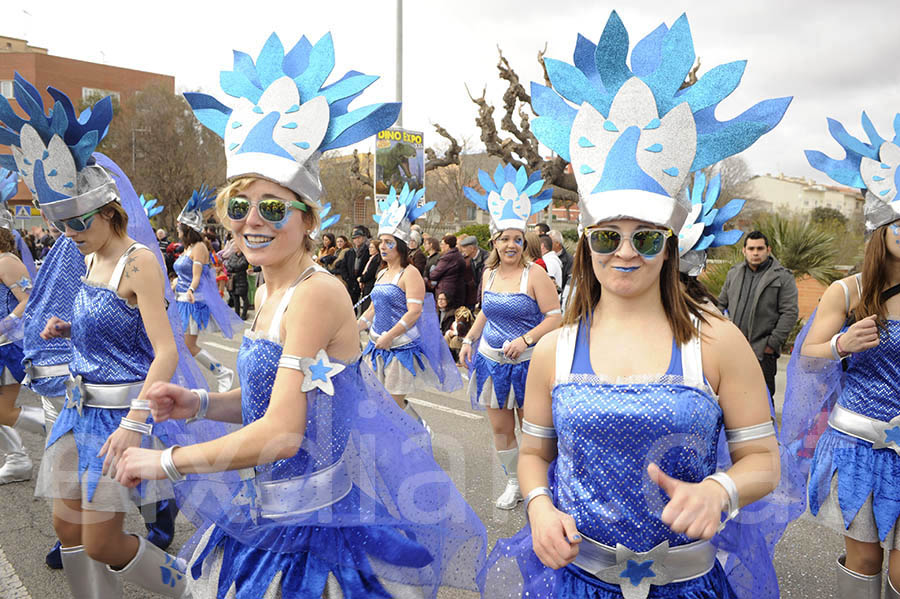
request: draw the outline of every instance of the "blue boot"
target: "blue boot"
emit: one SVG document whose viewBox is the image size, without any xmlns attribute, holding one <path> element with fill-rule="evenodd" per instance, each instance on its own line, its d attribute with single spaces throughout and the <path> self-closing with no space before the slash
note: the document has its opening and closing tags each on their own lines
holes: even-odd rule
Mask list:
<svg viewBox="0 0 900 599">
<path fill-rule="evenodd" d="M 173 498 L 155 503 L 155 512 L 151 514 L 144 513 L 146 526 L 148 533 L 146 538 L 150 542 L 164 551 L 171 545 L 174 536 L 175 520 L 179 510 Z M 145 506 L 144 510 L 152 509 L 152 506 Z"/>
<path fill-rule="evenodd" d="M 61 555 L 61 544 L 59 540 L 57 540 L 54 546 L 46 556 L 44 561 L 49 568 L 56 570 L 62 569 L 63 567 Z"/>
</svg>

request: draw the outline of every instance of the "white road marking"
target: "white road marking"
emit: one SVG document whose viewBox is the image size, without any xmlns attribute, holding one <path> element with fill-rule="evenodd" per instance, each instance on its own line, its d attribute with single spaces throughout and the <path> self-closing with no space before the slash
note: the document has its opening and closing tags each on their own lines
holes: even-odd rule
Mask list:
<svg viewBox="0 0 900 599">
<path fill-rule="evenodd" d="M 411 397 L 405 398 L 411 403 L 452 414 L 474 420 L 479 420 L 484 418 L 481 415 L 463 411 L 415 398 Z"/>
<path fill-rule="evenodd" d="M 32 599 L 30 595 L 1 548 L 0 549 L 0 599 Z"/>
<path fill-rule="evenodd" d="M 225 351 L 232 353 L 238 353 L 238 349 L 234 348 L 221 344 L 209 341 L 205 341 L 200 344 L 207 346 L 216 348 Z"/>
</svg>

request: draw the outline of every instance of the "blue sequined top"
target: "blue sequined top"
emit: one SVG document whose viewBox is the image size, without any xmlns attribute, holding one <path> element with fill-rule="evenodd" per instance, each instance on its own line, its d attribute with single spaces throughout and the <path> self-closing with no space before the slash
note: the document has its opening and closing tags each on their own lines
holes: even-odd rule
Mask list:
<svg viewBox="0 0 900 599">
<path fill-rule="evenodd" d="M 374 314 L 372 328 L 376 333 L 383 333 L 393 328 L 408 310 L 406 294 L 404 290 L 395 283 L 400 277 L 396 277 L 395 282 L 383 283 L 376 283 L 373 287 L 370 297 L 374 308 Z"/>
<path fill-rule="evenodd" d="M 187 293 L 193 279 L 193 260 L 186 249 L 184 253 L 175 261 L 173 268 L 177 275 L 177 280 L 175 289 L 176 293 Z M 206 270 L 209 269 L 209 264 L 205 264 L 202 269 Z"/>
<path fill-rule="evenodd" d="M 578 368 L 553 387 L 553 418 L 558 437 L 558 457 L 556 462 L 557 508 L 573 516 L 580 531 L 593 539 L 610 546 L 620 543 L 634 551 L 647 551 L 666 539 L 672 547 L 689 543 L 692 539 L 673 532 L 659 518 L 669 498 L 647 475 L 647 466 L 652 460 L 670 476 L 689 482 L 698 482 L 716 470 L 718 440 L 722 425 L 722 412 L 715 398 L 707 390 L 686 384 L 682 374 L 682 349 L 673 344 L 672 362 L 664 376 L 634 377 L 612 383 Z M 578 332 L 574 360 L 576 364 L 589 364 L 587 329 Z"/>
<path fill-rule="evenodd" d="M 849 364 L 845 376 L 845 381 L 838 402 L 841 406 L 863 415 L 883 421 L 889 421 L 900 414 L 900 359 L 900 320 L 886 320 L 886 327 L 879 335 L 880 341 L 877 347 L 851 355 L 848 359 Z"/>
<path fill-rule="evenodd" d="M 4 318 L 10 314 L 18 305 L 19 301 L 15 296 L 10 288 L 1 282 L 0 283 L 0 319 Z"/>
<path fill-rule="evenodd" d="M 86 383 L 107 384 L 140 382 L 144 380 L 154 357 L 154 353 L 138 307 L 130 305 L 114 290 L 103 284 L 89 281 L 85 277 L 75 299 L 71 333 L 73 348 L 73 359 L 70 369 L 73 375 L 81 375 Z"/>
<path fill-rule="evenodd" d="M 544 317 L 536 300 L 523 291 L 512 293 L 491 291 L 489 288 L 484 290 L 482 300 L 482 308 L 487 320 L 482 336 L 489 345 L 494 348 L 501 348 L 505 342 L 513 340 L 531 330 L 542 322 Z M 488 287 L 494 278 L 490 277 Z M 523 281 L 526 275 L 523 271 Z"/>
</svg>

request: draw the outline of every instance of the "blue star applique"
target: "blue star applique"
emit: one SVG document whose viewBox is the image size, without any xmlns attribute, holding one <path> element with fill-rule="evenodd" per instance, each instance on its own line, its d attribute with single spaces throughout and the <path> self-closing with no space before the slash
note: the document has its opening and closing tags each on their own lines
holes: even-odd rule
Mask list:
<svg viewBox="0 0 900 599">
<path fill-rule="evenodd" d="M 895 426 L 895 427 L 884 430 L 884 440 L 885 444 L 893 443 L 900 446 L 900 426 Z"/>
<path fill-rule="evenodd" d="M 328 374 L 331 366 L 325 364 L 323 359 L 319 359 L 318 361 L 310 365 L 309 368 L 312 380 L 329 381 Z"/>
<path fill-rule="evenodd" d="M 301 391 L 307 392 L 317 388 L 329 395 L 334 395 L 334 387 L 332 381 L 334 377 L 345 369 L 344 365 L 330 361 L 327 354 L 324 349 L 320 349 L 314 358 L 303 357 L 299 358 L 285 356 L 290 359 L 296 359 L 299 363 L 299 368 L 304 374 L 304 380 L 301 386 Z"/>
<path fill-rule="evenodd" d="M 629 579 L 633 586 L 638 586 L 644 578 L 653 578 L 657 575 L 651 569 L 654 561 L 650 560 L 639 563 L 633 560 L 628 560 L 626 568 L 621 572 L 620 577 Z"/>
</svg>

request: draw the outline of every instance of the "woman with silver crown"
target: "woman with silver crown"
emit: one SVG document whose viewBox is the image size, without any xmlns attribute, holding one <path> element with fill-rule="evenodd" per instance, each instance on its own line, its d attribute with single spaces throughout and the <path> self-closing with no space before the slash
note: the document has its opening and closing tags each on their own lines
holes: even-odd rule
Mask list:
<svg viewBox="0 0 900 599">
<path fill-rule="evenodd" d="M 544 183 L 539 173 L 528 174 L 524 167 L 498 165 L 493 178 L 483 170 L 477 174 L 485 193 L 480 194 L 470 187 L 463 188 L 467 197 L 490 215 L 493 250 L 486 261 L 482 284 L 482 310 L 462 342 L 459 361 L 470 366 L 469 391 L 473 408 L 487 410 L 494 436 L 494 445 L 507 480 L 506 488 L 496 501 L 496 508 L 513 510 L 522 500 L 517 472 L 519 449 L 515 432 L 517 407 L 520 421 L 525 397 L 525 382 L 534 346 L 546 334 L 559 326 L 561 310 L 555 286 L 544 268 L 534 268 L 525 255 L 525 232 L 528 219 L 551 203 L 551 189 L 542 190 Z M 479 338 L 477 351 L 472 351 Z"/>
<path fill-rule="evenodd" d="M 39 91 L 17 74 L 14 86 L 15 97 L 31 118 L 26 121 L 14 116 L 6 101 L 0 102 L 0 121 L 4 123 L 3 139 L 10 142 L 16 166 L 48 220 L 69 237 L 85 257 L 86 273 L 75 297 L 71 323 L 51 316 L 42 333 L 43 339 L 71 337 L 73 353 L 66 402 L 52 427 L 36 486 L 36 494 L 53 499 L 53 523 L 62 545 L 62 561 L 72 595 L 79 598 L 120 597 L 124 580 L 166 596 L 179 597 L 184 589 L 183 575 L 173 558 L 141 538 L 123 532 L 123 517 L 133 503 L 150 503 L 171 495 L 171 485 L 149 484 L 134 494 L 111 477 L 124 450 L 175 428 L 171 424 L 156 431 L 150 422 L 145 390 L 155 381 L 172 379 L 179 357 L 173 331 L 158 324 L 168 321 L 161 257 L 128 236 L 142 223 L 150 240 L 153 235 L 136 195 L 120 170 L 106 157 L 92 153 L 112 119 L 112 102 L 106 97 L 79 119 L 69 98 L 54 88 L 47 89 L 56 102 L 46 117 Z M 128 213 L 121 203 L 127 196 L 130 208 Z"/>
<path fill-rule="evenodd" d="M 716 104 L 736 87 L 744 63 L 719 66 L 719 84 L 705 79 L 679 92 L 695 58 L 686 16 L 658 29 L 635 46 L 627 67 L 628 33 L 614 12 L 596 46 L 580 35 L 572 65 L 555 60 L 546 62 L 552 88 L 533 83 L 534 131 L 540 141 L 571 162 L 579 189 L 582 232 L 574 258 L 575 295 L 567 310 L 562 328 L 545 336 L 536 346 L 527 380 L 522 446 L 518 469 L 529 523 L 515 538 L 499 540 L 483 573 L 485 597 L 642 598 L 651 597 L 778 597 L 778 589 L 770 557 L 755 544 L 764 524 L 722 523 L 723 513 L 731 516 L 773 490 L 779 479 L 778 452 L 763 379 L 748 343 L 733 325 L 688 297 L 679 282 L 677 235 L 690 209 L 681 191 L 688 174 L 744 149 L 779 121 L 790 99 L 766 100 L 724 125 L 710 116 Z M 733 466 L 717 472 L 717 443 L 724 424 Z"/>
<path fill-rule="evenodd" d="M 199 190 L 195 190 L 178 217 L 178 233 L 184 248 L 182 255 L 174 262 L 174 269 L 177 275 L 176 300 L 185 333 L 185 343 L 196 360 L 216 378 L 219 392 L 229 391 L 234 383 L 234 371 L 223 365 L 198 344 L 198 335 L 209 326 L 211 319 L 228 339 L 232 338 L 234 329 L 243 323 L 219 295 L 214 273 L 209 264 L 211 250 L 203 236 L 203 214 L 214 207 L 215 193 L 204 185 Z"/>
<path fill-rule="evenodd" d="M 783 417 L 782 439 L 804 466 L 799 473 L 808 475 L 808 507 L 817 522 L 843 535 L 846 553 L 837 559 L 837 598 L 872 599 L 881 597 L 884 550 L 889 552 L 889 570 L 884 596 L 900 599 L 900 534 L 897 525 L 900 514 L 900 435 L 900 296 L 900 209 L 896 173 L 900 163 L 900 114 L 894 120 L 894 137 L 890 141 L 881 138 L 864 112 L 861 121 L 869 142 L 851 137 L 840 123 L 829 119 L 829 129 L 847 157 L 837 161 L 816 150 L 805 152 L 810 164 L 841 184 L 865 190 L 866 247 L 861 273 L 832 282 L 822 297 L 816 311 L 797 338 L 789 365 Z"/>
<path fill-rule="evenodd" d="M 450 392 L 462 387 L 461 377 L 447 345 L 443 340 L 432 294 L 426 296 L 424 280 L 416 268 L 410 265 L 408 247 L 412 223 L 435 206 L 434 201 L 419 206 L 426 190 L 411 191 L 406 183 L 399 195 L 392 186 L 388 196 L 380 202 L 380 214 L 374 217 L 379 224 L 380 254 L 387 266 L 377 276 L 371 295 L 372 303 L 358 320 L 359 331 L 369 330 L 370 340 L 362 355 L 369 360 L 378 378 L 400 407 L 421 423 L 430 433 L 430 429 L 405 398 L 410 392 L 431 388 Z"/>
<path fill-rule="evenodd" d="M 171 447 L 163 452 L 131 448 L 118 468 L 117 479 L 132 486 L 142 480 L 172 479 L 186 500 L 180 508 L 197 513 L 209 522 L 194 538 L 188 582 L 193 597 L 435 597 L 441 584 L 475 589 L 474 574 L 483 563 L 484 528 L 433 457 L 419 425 L 401 412 L 361 359 L 355 313 L 344 285 L 313 262 L 311 237 L 318 225 L 322 191 L 317 160 L 326 151 L 360 141 L 393 124 L 400 104 L 378 104 L 350 110 L 348 104 L 376 79 L 353 71 L 336 84 L 325 85 L 335 63 L 330 34 L 313 45 L 304 37 L 288 51 L 272 33 L 256 60 L 236 50 L 233 71 L 222 74 L 225 104 L 205 94 L 185 94 L 200 122 L 224 138 L 229 182 L 218 192 L 218 210 L 248 261 L 262 267 L 266 283 L 257 294 L 258 313 L 239 350 L 237 365 L 240 388 L 226 393 L 206 393 L 158 383 L 149 394 L 156 421 L 177 418 L 208 418 L 242 425 L 233 433 L 198 444 Z"/>
<path fill-rule="evenodd" d="M 16 400 L 25 375 L 22 365 L 22 339 L 23 315 L 32 285 L 34 267 L 30 253 L 23 243 L 24 255 L 20 260 L 21 251 L 17 246 L 18 235 L 14 230 L 14 219 L 6 204 L 8 198 L 15 194 L 18 184 L 18 174 L 0 167 L 0 273 L 0 350 L 0 368 L 2 372 L 0 384 L 0 452 L 5 453 L 5 461 L 0 470 L 0 484 L 31 479 L 32 464 L 16 428 L 43 435 L 44 431 L 44 417 L 42 409 L 35 406 L 16 407 Z M 30 271 L 22 261 L 26 259 L 31 263 Z"/>
</svg>

